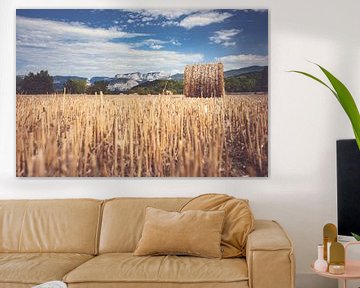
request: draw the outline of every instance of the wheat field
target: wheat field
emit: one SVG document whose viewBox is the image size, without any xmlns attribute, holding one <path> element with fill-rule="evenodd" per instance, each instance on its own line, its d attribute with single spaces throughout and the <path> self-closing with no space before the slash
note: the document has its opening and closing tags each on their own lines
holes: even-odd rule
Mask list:
<svg viewBox="0 0 360 288">
<path fill-rule="evenodd" d="M 268 95 L 252 95 L 227 95 L 221 98 L 186 98 L 182 96 L 174 96 L 106 95 L 102 96 L 84 95 L 17 95 L 16 102 L 16 176 L 61 176 L 82 177 L 113 176 L 178 177 L 185 176 L 196 177 L 268 176 Z"/>
</svg>

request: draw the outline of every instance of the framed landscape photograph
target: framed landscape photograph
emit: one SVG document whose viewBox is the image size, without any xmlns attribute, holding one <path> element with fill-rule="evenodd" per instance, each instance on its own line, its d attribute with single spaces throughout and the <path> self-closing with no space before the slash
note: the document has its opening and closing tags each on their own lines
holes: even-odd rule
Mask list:
<svg viewBox="0 0 360 288">
<path fill-rule="evenodd" d="M 16 176 L 21 177 L 268 177 L 268 11 L 245 9 L 188 10 L 60 9 L 17 9 L 16 17 Z"/>
</svg>

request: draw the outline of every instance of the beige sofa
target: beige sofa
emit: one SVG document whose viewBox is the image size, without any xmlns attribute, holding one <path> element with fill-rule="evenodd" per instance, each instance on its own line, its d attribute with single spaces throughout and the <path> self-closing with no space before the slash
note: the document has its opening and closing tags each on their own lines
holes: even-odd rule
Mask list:
<svg viewBox="0 0 360 288">
<path fill-rule="evenodd" d="M 152 256 L 138 257 L 132 255 L 142 230 L 145 207 L 150 206 L 172 211 L 178 211 L 189 199 L 183 198 L 117 198 L 104 201 L 90 199 L 64 200 L 0 200 L 0 288 L 9 287 L 28 287 L 51 280 L 61 280 L 67 283 L 69 287 L 78 288 L 86 287 L 153 288 L 238 288 L 246 287 L 259 288 L 294 288 L 294 260 L 292 244 L 283 229 L 275 222 L 267 220 L 256 220 L 255 231 L 249 235 L 246 258 L 220 259 L 211 259 L 183 256 Z"/>
</svg>

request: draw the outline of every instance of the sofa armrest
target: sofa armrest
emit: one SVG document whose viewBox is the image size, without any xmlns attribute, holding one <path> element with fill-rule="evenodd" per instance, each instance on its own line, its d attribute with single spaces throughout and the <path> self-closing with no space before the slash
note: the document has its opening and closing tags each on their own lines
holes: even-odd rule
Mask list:
<svg viewBox="0 0 360 288">
<path fill-rule="evenodd" d="M 249 281 L 249 288 L 266 288 L 270 287 L 283 288 L 294 288 L 295 262 L 293 252 L 293 246 L 291 241 L 282 227 L 277 222 L 268 220 L 255 220 L 255 229 L 248 237 L 246 251 L 246 258 L 248 267 Z"/>
</svg>

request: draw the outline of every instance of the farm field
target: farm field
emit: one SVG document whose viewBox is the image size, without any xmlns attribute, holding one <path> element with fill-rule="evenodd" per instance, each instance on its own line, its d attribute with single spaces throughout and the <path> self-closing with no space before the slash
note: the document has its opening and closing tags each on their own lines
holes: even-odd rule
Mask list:
<svg viewBox="0 0 360 288">
<path fill-rule="evenodd" d="M 268 94 L 249 94 L 242 94 L 227 95 L 222 98 L 186 98 L 181 95 L 166 96 L 114 95 L 95 96 L 91 95 L 17 95 L 16 102 L 16 175 L 21 177 L 26 176 L 64 176 L 79 177 L 83 176 L 162 177 L 166 176 L 175 177 L 211 177 L 268 176 Z"/>
</svg>

